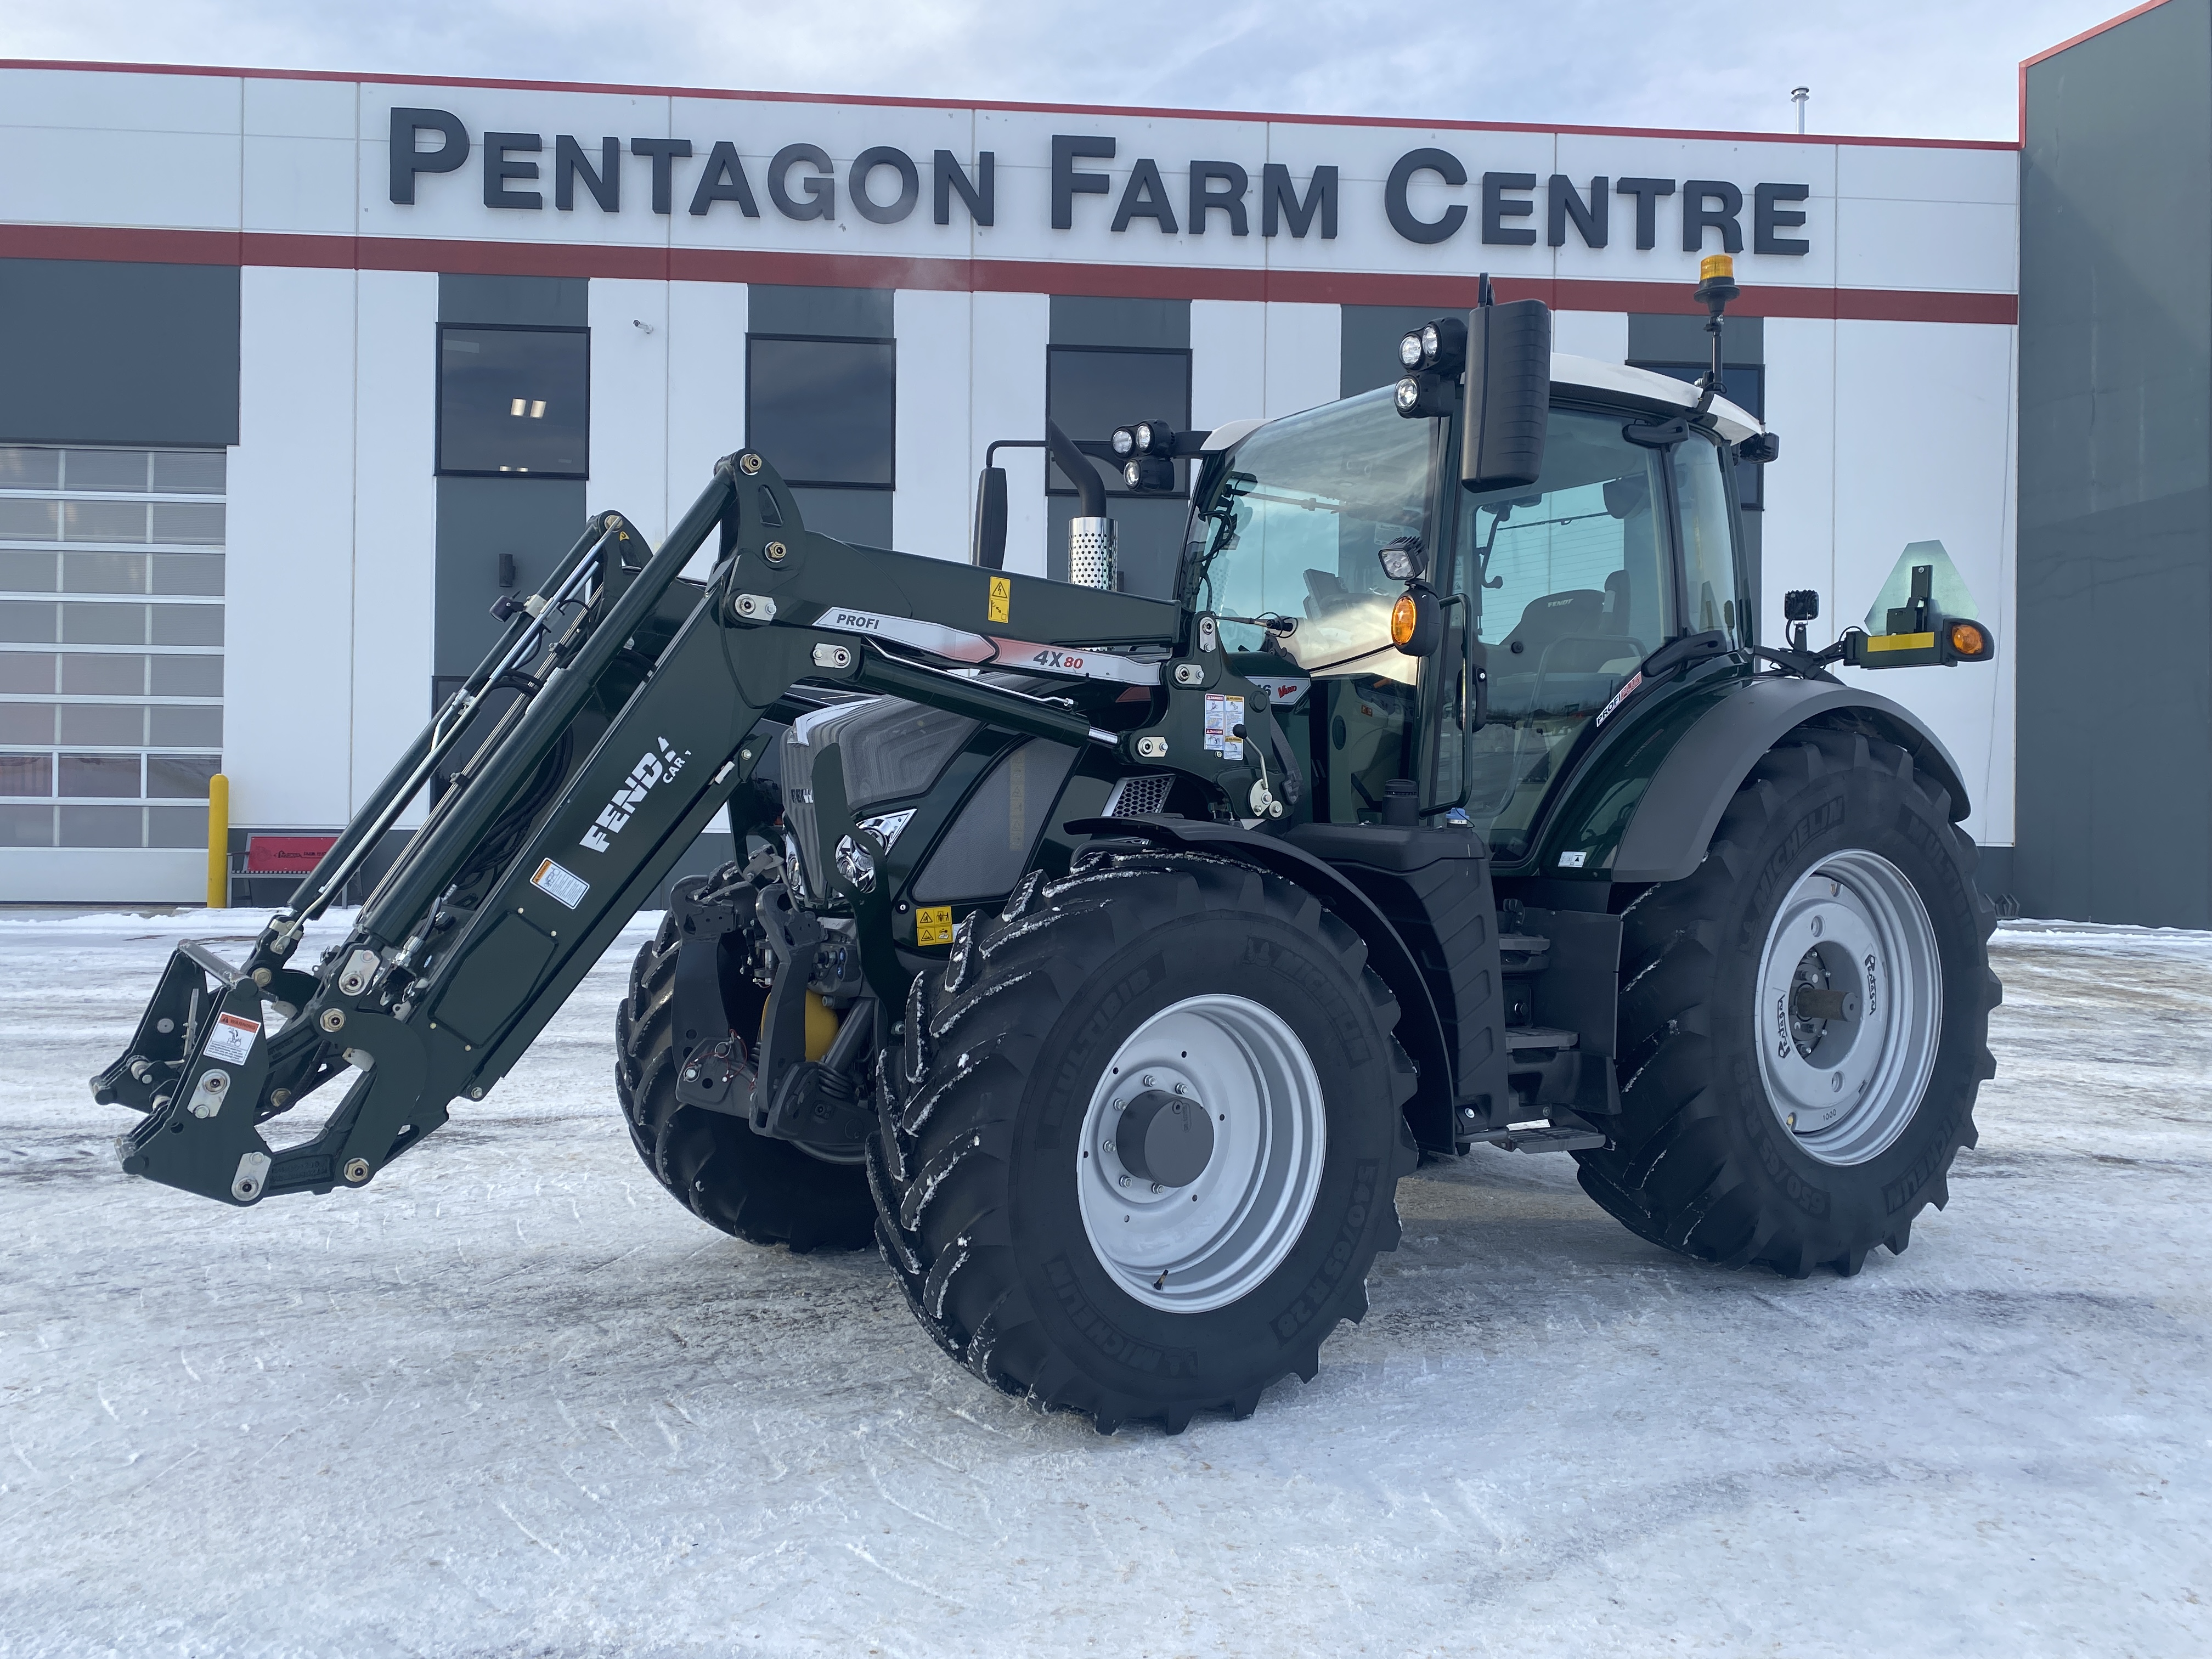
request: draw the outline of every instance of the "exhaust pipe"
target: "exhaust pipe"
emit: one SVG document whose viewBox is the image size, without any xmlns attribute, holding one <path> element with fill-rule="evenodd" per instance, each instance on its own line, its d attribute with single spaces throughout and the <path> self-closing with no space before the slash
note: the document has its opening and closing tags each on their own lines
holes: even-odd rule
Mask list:
<svg viewBox="0 0 2212 1659">
<path fill-rule="evenodd" d="M 1080 512 L 1069 524 L 1068 580 L 1073 584 L 1110 590 L 1115 586 L 1116 526 L 1106 514 L 1105 488 L 1091 462 L 1056 424 L 1047 422 L 1047 447 L 1052 459 L 1079 491 Z"/>
</svg>

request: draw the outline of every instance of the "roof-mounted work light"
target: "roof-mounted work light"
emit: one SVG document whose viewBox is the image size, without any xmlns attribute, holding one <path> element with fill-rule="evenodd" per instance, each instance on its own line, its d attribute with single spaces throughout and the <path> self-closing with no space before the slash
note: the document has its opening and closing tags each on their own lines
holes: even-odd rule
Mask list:
<svg viewBox="0 0 2212 1659">
<path fill-rule="evenodd" d="M 1408 372 L 1394 390 L 1395 404 L 1400 415 L 1411 418 L 1441 417 L 1450 414 L 1467 356 L 1468 328 L 1464 319 L 1442 317 L 1407 332 L 1401 339 L 1399 349 L 1400 365 Z"/>
<path fill-rule="evenodd" d="M 1116 458 L 1145 457 L 1171 457 L 1176 453 L 1176 433 L 1170 424 L 1164 421 L 1146 421 L 1116 428 L 1111 435 L 1111 447 Z"/>
</svg>

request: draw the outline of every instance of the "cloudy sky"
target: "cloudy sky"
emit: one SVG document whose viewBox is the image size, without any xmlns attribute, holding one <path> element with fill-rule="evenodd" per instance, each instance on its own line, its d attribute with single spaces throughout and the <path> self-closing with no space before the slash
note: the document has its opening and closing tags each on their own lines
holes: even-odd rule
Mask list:
<svg viewBox="0 0 2212 1659">
<path fill-rule="evenodd" d="M 1139 0 L 1080 7 L 1030 0 L 386 0 L 348 5 L 283 0 L 0 0 L 0 55 L 1027 100 L 1556 123 L 1783 131 L 1795 127 L 1790 88 L 1809 84 L 1813 131 L 2004 139 L 2016 136 L 2017 62 L 2121 10 L 2125 0 L 1880 0 L 1730 7 L 1650 0 L 1456 0 L 1420 4 L 1344 0 L 1222 0 L 1210 6 Z"/>
</svg>

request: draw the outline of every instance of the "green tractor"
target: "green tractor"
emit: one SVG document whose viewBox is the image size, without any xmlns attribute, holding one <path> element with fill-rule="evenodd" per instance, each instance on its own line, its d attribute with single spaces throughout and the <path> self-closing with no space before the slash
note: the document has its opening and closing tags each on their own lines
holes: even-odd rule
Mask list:
<svg viewBox="0 0 2212 1659">
<path fill-rule="evenodd" d="M 948 1355 L 1003 1391 L 1117 1425 L 1246 1412 L 1364 1306 L 1369 1266 L 1399 1238 L 1394 1187 L 1419 1161 L 1491 1147 L 1572 1155 L 1588 1193 L 1639 1237 L 1717 1265 L 1853 1274 L 1878 1244 L 1899 1252 L 1972 1129 L 1996 982 L 1959 768 L 1914 714 L 1828 671 L 1989 659 L 1988 629 L 1937 611 L 1923 576 L 1884 633 L 1808 647 L 1815 595 L 1790 595 L 1790 641 L 1758 645 L 1735 468 L 1775 459 L 1777 441 L 1718 393 L 1725 261 L 1704 279 L 1715 368 L 1697 385 L 1554 354 L 1542 305 L 1483 303 L 1407 335 L 1397 385 L 1279 420 L 1190 434 L 1137 422 L 1111 443 L 1128 489 L 1189 491 L 1188 532 L 1171 602 L 1115 590 L 1115 533 L 1093 457 L 1053 428 L 1043 441 L 1082 495 L 1064 583 L 1004 572 L 1005 475 L 986 469 L 967 565 L 848 545 L 805 530 L 791 493 L 757 450 L 727 457 L 689 515 L 648 557 L 620 514 L 596 515 L 539 594 L 506 608 L 504 635 L 240 963 L 185 945 L 96 1094 L 145 1114 L 118 1145 L 127 1170 L 244 1207 L 275 1194 L 358 1187 L 496 1082 L 716 814 L 726 811 L 741 859 L 680 883 L 618 1013 L 617 1090 L 638 1152 L 659 1182 L 705 1221 L 756 1243 L 882 1250 L 920 1322 Z M 295 963 L 302 928 L 355 879 L 402 809 L 435 779 L 437 803 L 319 964 Z M 313 1139 L 273 1151 L 256 1127 L 327 1083 L 339 1100 Z M 712 536 L 717 556 L 704 584 L 679 574 Z"/>
</svg>

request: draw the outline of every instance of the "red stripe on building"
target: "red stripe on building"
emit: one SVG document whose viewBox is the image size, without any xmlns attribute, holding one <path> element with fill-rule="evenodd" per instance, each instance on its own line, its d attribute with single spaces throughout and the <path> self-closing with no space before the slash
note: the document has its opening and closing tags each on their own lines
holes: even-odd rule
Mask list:
<svg viewBox="0 0 2212 1659">
<path fill-rule="evenodd" d="M 0 225 L 0 257 L 123 262 L 740 283 L 1123 297 L 1463 307 L 1474 304 L 1476 277 L 1453 274 L 1324 271 L 884 256 L 792 252 L 31 225 Z M 1741 316 L 2010 325 L 2017 321 L 2017 298 L 2013 294 L 1753 284 L 1730 308 Z M 1698 314 L 1689 283 L 1576 278 L 1498 277 L 1500 298 L 1539 297 L 1559 310 Z"/>
</svg>

